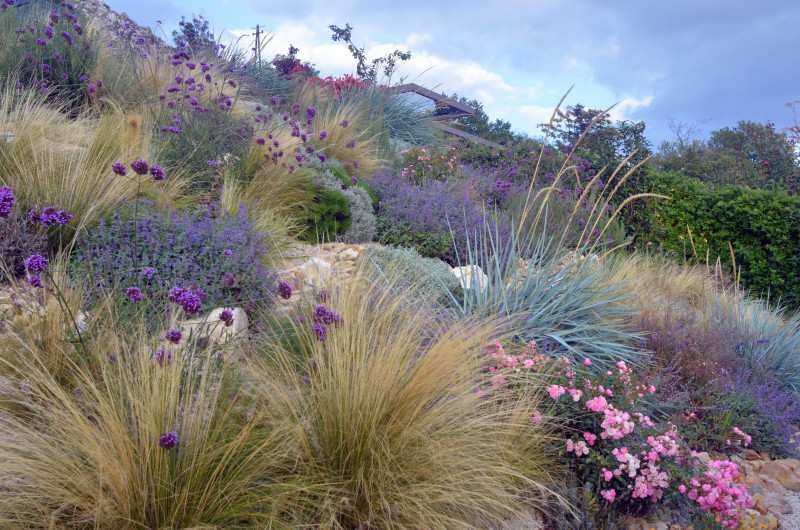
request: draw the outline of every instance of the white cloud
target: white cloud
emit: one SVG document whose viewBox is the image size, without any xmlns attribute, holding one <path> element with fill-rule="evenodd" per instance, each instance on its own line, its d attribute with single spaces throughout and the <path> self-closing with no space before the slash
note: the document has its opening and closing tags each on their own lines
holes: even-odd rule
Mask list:
<svg viewBox="0 0 800 530">
<path fill-rule="evenodd" d="M 646 97 L 639 99 L 633 97 L 629 97 L 622 100 L 608 113 L 612 120 L 617 121 L 623 121 L 629 119 L 629 113 L 637 109 L 647 107 L 653 102 L 653 96 L 646 96 Z"/>
</svg>

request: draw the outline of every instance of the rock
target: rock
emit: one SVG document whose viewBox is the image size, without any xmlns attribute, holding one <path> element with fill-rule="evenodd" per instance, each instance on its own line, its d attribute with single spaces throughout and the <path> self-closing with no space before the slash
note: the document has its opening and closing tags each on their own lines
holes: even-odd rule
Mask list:
<svg viewBox="0 0 800 530">
<path fill-rule="evenodd" d="M 760 473 L 778 482 L 783 487 L 791 491 L 800 492 L 800 478 L 786 462 L 782 460 L 764 462 L 760 469 Z"/>
<path fill-rule="evenodd" d="M 305 283 L 322 289 L 330 278 L 332 265 L 327 261 L 317 258 L 311 258 L 301 266 L 305 280 Z"/>
<path fill-rule="evenodd" d="M 184 321 L 180 325 L 184 338 L 193 337 L 207 337 L 210 342 L 221 345 L 231 340 L 246 338 L 248 330 L 248 318 L 243 308 L 228 308 L 220 307 L 214 309 L 206 316 Z M 218 319 L 224 309 L 231 309 L 233 312 L 233 322 L 230 327 L 226 327 L 224 323 Z"/>
<path fill-rule="evenodd" d="M 707 452 L 702 452 L 697 454 L 698 459 L 704 464 L 708 463 L 711 459 L 711 458 Z"/>
<path fill-rule="evenodd" d="M 764 494 L 765 504 L 768 511 L 774 514 L 792 514 L 793 510 L 791 505 L 783 494 L 775 492 Z"/>
<path fill-rule="evenodd" d="M 766 515 L 768 511 L 767 509 L 766 502 L 764 495 L 758 493 L 751 496 L 754 504 L 752 508 L 762 515 Z"/>
<path fill-rule="evenodd" d="M 741 456 L 746 460 L 760 460 L 760 457 L 758 453 L 752 450 L 748 449 L 742 449 L 741 452 Z"/>
<path fill-rule="evenodd" d="M 476 266 L 466 266 L 462 267 L 455 267 L 450 270 L 461 282 L 461 284 L 464 289 L 468 289 L 472 288 L 474 282 L 482 290 L 488 286 L 489 282 L 488 276 L 484 273 L 480 267 Z"/>
<path fill-rule="evenodd" d="M 340 261 L 356 261 L 360 253 L 351 248 L 347 248 L 339 253 L 337 256 Z"/>
<path fill-rule="evenodd" d="M 778 526 L 778 521 L 777 517 L 770 515 L 763 515 L 752 509 L 747 509 L 741 516 L 739 528 L 756 528 L 760 530 L 777 530 Z"/>
</svg>

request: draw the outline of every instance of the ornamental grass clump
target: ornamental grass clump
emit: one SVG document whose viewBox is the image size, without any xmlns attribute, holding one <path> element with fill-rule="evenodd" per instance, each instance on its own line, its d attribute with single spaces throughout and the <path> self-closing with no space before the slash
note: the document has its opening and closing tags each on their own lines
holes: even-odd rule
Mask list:
<svg viewBox="0 0 800 530">
<path fill-rule="evenodd" d="M 265 424 L 265 415 L 243 389 L 242 365 L 219 358 L 212 352 L 192 346 L 173 354 L 160 348 L 141 331 L 123 344 L 118 340 L 96 345 L 90 352 L 96 367 L 93 371 L 84 370 L 67 351 L 73 347 L 62 340 L 57 347 L 63 348 L 70 369 L 75 375 L 71 385 L 63 387 L 35 356 L 28 356 L 13 365 L 3 356 L 0 363 L 16 380 L 24 380 L 24 390 L 14 384 L 2 401 L 5 430 L 0 455 L 0 471 L 14 480 L 5 481 L 0 506 L 0 521 L 4 527 L 115 528 L 177 528 L 290 527 L 293 514 L 290 447 L 284 444 L 292 438 L 279 427 Z"/>
<path fill-rule="evenodd" d="M 271 238 L 256 231 L 246 208 L 242 208 L 235 216 L 213 206 L 194 213 L 160 210 L 151 202 L 144 199 L 138 207 L 138 217 L 135 225 L 133 218 L 134 206 L 129 206 L 119 212 L 117 221 L 103 222 L 82 238 L 73 256 L 72 273 L 106 289 L 123 291 L 129 287 L 138 287 L 144 302 L 153 307 L 166 307 L 171 290 L 192 286 L 190 294 L 198 290 L 204 293 L 197 301 L 208 307 L 241 305 L 248 302 L 267 304 L 276 289 L 274 275 L 265 264 L 273 250 Z M 191 295 L 183 309 L 194 314 L 200 308 Z M 176 293 L 174 302 L 181 303 Z"/>
<path fill-rule="evenodd" d="M 446 321 L 388 289 L 371 288 L 360 282 L 330 286 L 318 311 L 342 316 L 342 324 L 330 326 L 320 341 L 311 316 L 322 299 L 305 301 L 294 321 L 292 336 L 282 341 L 272 340 L 259 347 L 262 356 L 254 368 L 257 391 L 264 401 L 259 411 L 269 415 L 268 423 L 291 435 L 286 446 L 294 448 L 295 479 L 307 486 L 301 497 L 307 502 L 306 523 L 328 528 L 469 528 L 495 526 L 540 504 L 543 492 L 548 491 L 557 470 L 545 446 L 551 427 L 549 421 L 533 424 L 529 420 L 542 395 L 532 391 L 502 393 L 497 399 L 482 399 L 475 390 L 488 376 L 483 373 L 479 355 L 484 343 L 498 328 L 496 321 Z"/>
</svg>

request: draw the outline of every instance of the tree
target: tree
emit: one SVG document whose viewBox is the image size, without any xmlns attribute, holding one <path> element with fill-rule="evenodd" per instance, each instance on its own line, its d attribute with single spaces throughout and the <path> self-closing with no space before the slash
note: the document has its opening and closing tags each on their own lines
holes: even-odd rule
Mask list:
<svg viewBox="0 0 800 530">
<path fill-rule="evenodd" d="M 570 149 L 577 144 L 581 136 L 586 132 L 585 136 L 580 142 L 580 148 L 586 151 L 598 153 L 603 149 L 607 149 L 610 138 L 613 134 L 610 118 L 606 112 L 601 110 L 588 108 L 580 104 L 568 107 L 564 110 L 559 109 L 550 129 L 550 137 L 556 140 L 560 147 Z M 548 124 L 539 124 L 540 129 L 547 132 Z"/>
<path fill-rule="evenodd" d="M 191 47 L 204 44 L 212 43 L 216 40 L 213 32 L 210 28 L 209 22 L 201 15 L 195 16 L 193 13 L 191 21 L 187 21 L 183 15 L 179 24 L 180 30 L 173 30 L 172 35 L 173 41 L 176 46 L 182 46 L 182 43 Z"/>
<path fill-rule="evenodd" d="M 272 60 L 272 64 L 280 75 L 287 77 L 293 77 L 298 76 L 313 77 L 317 76 L 319 72 L 314 65 L 307 62 L 302 62 L 297 57 L 299 49 L 290 44 L 287 55 L 279 54 Z"/>
<path fill-rule="evenodd" d="M 368 63 L 366 56 L 364 47 L 358 48 L 352 41 L 352 28 L 347 22 L 344 29 L 334 25 L 330 25 L 329 28 L 333 33 L 332 40 L 336 42 L 343 41 L 347 43 L 348 49 L 357 61 L 357 76 L 365 81 L 376 83 L 380 67 L 382 72 L 386 78 L 391 79 L 392 75 L 397 67 L 398 61 L 405 61 L 411 58 L 411 52 L 402 52 L 398 50 L 393 51 L 382 57 L 377 58 Z"/>
</svg>

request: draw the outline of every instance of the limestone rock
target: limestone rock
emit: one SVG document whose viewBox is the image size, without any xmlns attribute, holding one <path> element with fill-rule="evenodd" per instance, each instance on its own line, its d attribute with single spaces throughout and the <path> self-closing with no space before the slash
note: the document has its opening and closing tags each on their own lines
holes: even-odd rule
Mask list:
<svg viewBox="0 0 800 530">
<path fill-rule="evenodd" d="M 247 337 L 248 327 L 248 318 L 243 308 L 228 308 L 220 307 L 214 309 L 206 316 L 184 321 L 180 325 L 184 338 L 188 338 L 190 335 L 194 337 L 206 337 L 211 343 L 220 345 L 234 339 L 242 339 Z M 231 309 L 233 313 L 233 322 L 230 327 L 226 327 L 224 323 L 219 320 L 219 316 L 226 309 Z"/>
<path fill-rule="evenodd" d="M 355 250 L 351 248 L 347 248 L 340 252 L 337 256 L 340 261 L 356 261 L 360 253 Z"/>
<path fill-rule="evenodd" d="M 784 495 L 776 492 L 772 493 L 768 493 L 764 495 L 765 505 L 768 511 L 774 514 L 793 514 L 793 508 Z"/>
<path fill-rule="evenodd" d="M 772 461 L 764 462 L 760 469 L 760 473 L 778 482 L 782 487 L 795 492 L 800 491 L 800 476 L 790 467 L 797 464 L 790 464 L 783 460 Z"/>
<path fill-rule="evenodd" d="M 301 266 L 305 280 L 305 283 L 318 288 L 323 288 L 330 278 L 332 265 L 327 261 L 320 258 L 311 258 Z"/>
<path fill-rule="evenodd" d="M 476 286 L 482 290 L 488 286 L 489 282 L 488 276 L 484 273 L 480 267 L 476 266 L 466 266 L 462 267 L 455 267 L 450 270 L 461 282 L 462 287 L 465 289 L 469 289 L 476 285 Z"/>
</svg>

